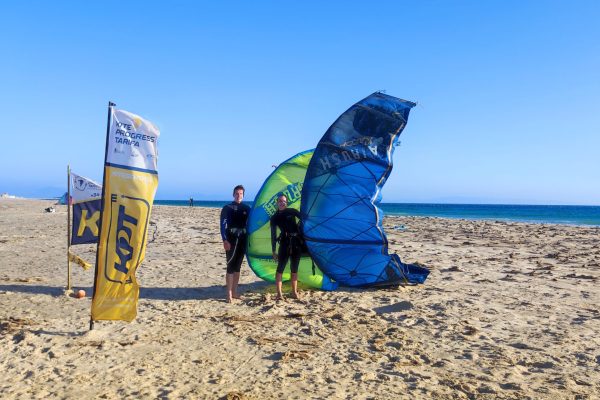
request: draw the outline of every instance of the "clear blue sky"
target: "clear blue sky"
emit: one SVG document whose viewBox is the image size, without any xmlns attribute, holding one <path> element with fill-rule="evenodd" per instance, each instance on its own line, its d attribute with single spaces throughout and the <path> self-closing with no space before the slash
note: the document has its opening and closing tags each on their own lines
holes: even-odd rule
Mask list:
<svg viewBox="0 0 600 400">
<path fill-rule="evenodd" d="M 79 174 L 101 181 L 108 101 L 153 121 L 160 129 L 158 199 L 230 199 L 232 186 L 242 182 L 247 188 L 247 199 L 252 199 L 274 165 L 296 153 L 314 147 L 331 123 L 355 102 L 378 90 L 419 103 L 413 110 L 394 155 L 395 167 L 383 191 L 383 202 L 451 202 L 539 204 L 600 204 L 600 1 L 360 1 L 244 2 L 6 1 L 0 9 L 0 117 L 0 192 L 32 197 L 59 196 L 66 188 L 66 164 Z"/>
</svg>

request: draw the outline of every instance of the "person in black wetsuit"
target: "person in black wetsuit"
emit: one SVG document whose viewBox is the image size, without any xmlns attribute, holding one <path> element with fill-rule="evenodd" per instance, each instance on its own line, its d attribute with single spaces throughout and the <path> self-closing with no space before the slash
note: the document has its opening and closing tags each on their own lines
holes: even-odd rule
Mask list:
<svg viewBox="0 0 600 400">
<path fill-rule="evenodd" d="M 298 210 L 291 208 L 287 208 L 287 199 L 285 195 L 280 195 L 277 200 L 278 210 L 270 219 L 271 235 L 271 240 L 273 257 L 278 263 L 276 274 L 277 301 L 283 299 L 282 288 L 282 275 L 288 261 L 290 259 L 292 297 L 298 299 L 299 297 L 297 286 L 298 277 L 297 273 L 302 250 L 301 239 L 301 235 L 296 218 L 300 221 L 300 214 Z M 279 239 L 279 250 L 276 252 L 277 232 L 278 227 L 280 232 Z"/>
<path fill-rule="evenodd" d="M 237 292 L 241 266 L 246 249 L 247 237 L 246 225 L 250 211 L 250 207 L 242 203 L 245 191 L 243 185 L 237 185 L 233 191 L 233 202 L 223 207 L 220 217 L 220 230 L 226 255 L 227 264 L 226 277 L 227 296 L 226 299 L 230 304 L 234 299 L 239 299 L 240 297 Z"/>
</svg>

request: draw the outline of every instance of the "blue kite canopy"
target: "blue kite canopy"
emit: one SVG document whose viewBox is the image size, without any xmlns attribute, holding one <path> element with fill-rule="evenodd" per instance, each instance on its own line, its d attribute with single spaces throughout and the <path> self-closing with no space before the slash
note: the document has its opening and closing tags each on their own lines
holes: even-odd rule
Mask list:
<svg viewBox="0 0 600 400">
<path fill-rule="evenodd" d="M 388 255 L 388 242 L 382 227 L 383 213 L 377 206 L 381 199 L 380 191 L 392 170 L 392 155 L 394 146 L 406 124 L 410 110 L 416 104 L 380 93 L 374 93 L 351 107 L 338 118 L 321 139 L 309 164 L 302 192 L 301 214 L 304 226 L 304 234 L 310 254 L 320 269 L 341 285 L 358 286 L 395 285 L 405 283 L 423 283 L 429 273 L 427 269 L 414 265 L 404 264 L 396 254 Z"/>
</svg>

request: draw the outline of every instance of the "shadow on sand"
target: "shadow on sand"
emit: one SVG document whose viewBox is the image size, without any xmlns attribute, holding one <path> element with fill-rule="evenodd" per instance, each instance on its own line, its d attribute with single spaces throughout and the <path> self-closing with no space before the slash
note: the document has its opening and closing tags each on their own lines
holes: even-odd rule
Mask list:
<svg viewBox="0 0 600 400">
<path fill-rule="evenodd" d="M 373 308 L 373 310 L 378 314 L 382 314 L 402 312 L 410 310 L 414 308 L 412 303 L 408 301 L 401 301 L 394 304 Z"/>
<path fill-rule="evenodd" d="M 140 299 L 163 300 L 198 300 L 223 299 L 225 295 L 225 290 L 224 285 L 212 285 L 214 286 L 200 287 L 140 287 Z M 65 287 L 37 285 L 12 284 L 0 285 L 0 292 L 6 292 L 47 295 L 57 297 L 64 295 Z M 262 292 L 274 285 L 268 282 L 259 281 L 248 284 L 240 285 L 240 292 Z M 84 289 L 89 297 L 93 292 L 93 288 L 89 287 L 77 287 L 77 289 Z"/>
<path fill-rule="evenodd" d="M 63 287 L 50 286 L 34 285 L 29 285 L 10 284 L 6 285 L 0 285 L 0 292 L 12 292 L 34 294 L 40 294 L 54 296 L 59 296 L 63 295 L 65 288 Z"/>
</svg>

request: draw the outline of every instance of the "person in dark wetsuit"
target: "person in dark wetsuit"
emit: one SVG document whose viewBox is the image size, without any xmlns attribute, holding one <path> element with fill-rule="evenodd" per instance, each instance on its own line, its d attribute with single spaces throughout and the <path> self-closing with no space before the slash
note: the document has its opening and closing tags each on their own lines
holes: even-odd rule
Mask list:
<svg viewBox="0 0 600 400">
<path fill-rule="evenodd" d="M 220 230 L 224 248 L 226 252 L 227 267 L 226 272 L 227 302 L 231 303 L 235 299 L 239 299 L 240 297 L 237 292 L 241 266 L 246 249 L 247 237 L 246 225 L 250 211 L 250 207 L 242 203 L 245 190 L 242 185 L 237 185 L 233 191 L 233 202 L 223 207 L 220 217 Z"/>
<path fill-rule="evenodd" d="M 298 210 L 291 208 L 287 208 L 287 197 L 284 195 L 280 195 L 277 200 L 278 210 L 270 219 L 271 235 L 271 240 L 273 257 L 278 263 L 276 274 L 277 301 L 283 299 L 282 288 L 282 275 L 289 259 L 290 260 L 292 297 L 298 299 L 299 297 L 297 287 L 298 275 L 297 273 L 302 250 L 301 235 L 296 218 L 300 221 L 300 214 Z M 279 240 L 279 250 L 276 252 L 277 232 L 277 227 L 280 231 Z"/>
</svg>

